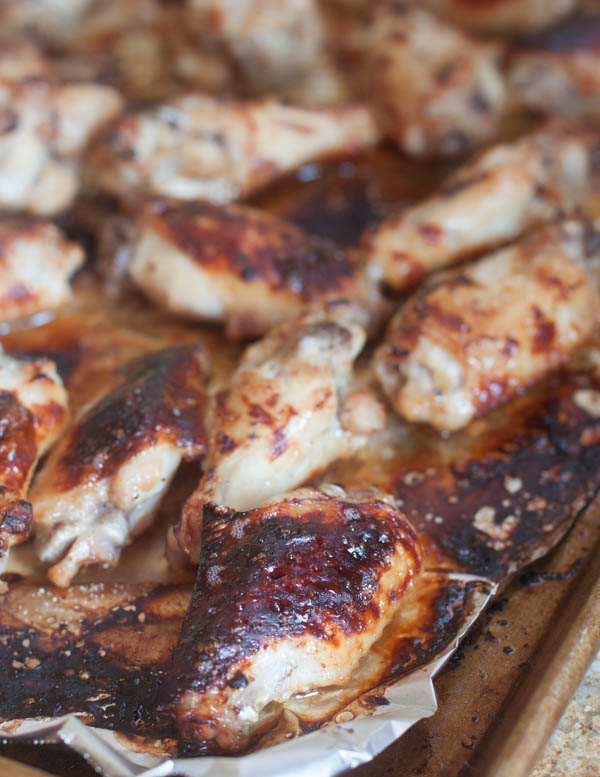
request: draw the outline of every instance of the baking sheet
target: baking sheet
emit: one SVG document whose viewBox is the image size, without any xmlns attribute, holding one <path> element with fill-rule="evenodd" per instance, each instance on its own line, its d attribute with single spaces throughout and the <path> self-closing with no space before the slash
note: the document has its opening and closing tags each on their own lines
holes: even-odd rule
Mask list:
<svg viewBox="0 0 600 777">
<path fill-rule="evenodd" d="M 37 745 L 60 743 L 82 756 L 106 777 L 163 777 L 174 774 L 190 777 L 247 777 L 258 774 L 268 777 L 334 775 L 369 761 L 404 733 L 418 720 L 433 715 L 438 706 L 432 680 L 452 654 L 460 641 L 498 588 L 494 583 L 470 575 L 448 575 L 452 580 L 465 585 L 469 602 L 463 613 L 458 632 L 451 642 L 430 664 L 418 668 L 399 681 L 389 683 L 379 691 L 378 699 L 386 700 L 384 704 L 363 708 L 356 701 L 335 717 L 336 722 L 310 734 L 240 757 L 213 757 L 182 759 L 171 759 L 132 751 L 116 733 L 86 726 L 74 715 L 47 721 L 10 721 L 0 727 L 7 742 L 26 741 Z"/>
</svg>

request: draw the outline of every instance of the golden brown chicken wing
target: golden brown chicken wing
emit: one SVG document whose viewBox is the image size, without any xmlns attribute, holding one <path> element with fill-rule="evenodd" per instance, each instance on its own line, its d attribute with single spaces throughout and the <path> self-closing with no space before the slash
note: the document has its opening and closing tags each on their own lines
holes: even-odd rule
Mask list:
<svg viewBox="0 0 600 777">
<path fill-rule="evenodd" d="M 216 396 L 205 473 L 198 487 L 188 500 L 171 541 L 195 562 L 199 560 L 203 505 L 210 503 L 243 511 L 260 506 L 267 500 L 299 485 L 334 460 L 348 455 L 366 440 L 359 428 L 373 418 L 376 426 L 382 421 L 379 403 L 372 399 L 372 415 L 358 407 L 353 417 L 356 423 L 351 431 L 342 426 L 343 397 L 348 388 L 354 360 L 365 341 L 364 329 L 333 311 L 329 315 L 313 314 L 280 323 L 260 341 L 247 349 L 228 387 Z"/>
<path fill-rule="evenodd" d="M 511 96 L 518 104 L 546 114 L 595 118 L 600 119 L 600 12 L 593 14 L 584 14 L 572 16 L 561 22 L 554 28 L 521 39 L 512 55 L 508 75 L 508 80 Z"/>
<path fill-rule="evenodd" d="M 593 331 L 597 324 L 600 307 L 597 279 L 591 276 L 600 257 L 598 235 L 580 221 L 566 221 L 543 229 L 474 263 L 437 278 L 402 306 L 392 321 L 385 340 L 376 353 L 374 366 L 381 383 L 397 412 L 409 420 L 428 423 L 440 430 L 456 430 L 505 401 L 565 362 Z"/>
<path fill-rule="evenodd" d="M 368 95 L 375 107 L 381 129 L 405 153 L 416 156 L 447 156 L 462 154 L 493 138 L 496 133 L 505 102 L 505 88 L 498 61 L 502 52 L 498 45 L 476 40 L 420 8 L 400 12 L 393 10 L 383 12 L 376 17 L 369 38 L 367 57 L 370 79 Z"/>
<path fill-rule="evenodd" d="M 56 585 L 67 586 L 81 565 L 97 563 L 117 564 L 123 545 L 147 528 L 182 459 L 196 458 L 205 452 L 204 416 L 205 384 L 203 349 L 190 346 L 174 346 L 150 354 L 127 365 L 117 373 L 114 387 L 82 410 L 63 439 L 53 451 L 36 479 L 32 489 L 37 552 L 41 560 L 54 563 L 48 574 Z"/>
<path fill-rule="evenodd" d="M 350 300 L 364 308 L 366 322 L 379 320 L 383 303 L 377 284 L 364 273 L 364 262 L 355 254 L 339 249 L 331 242 L 310 236 L 298 228 L 257 209 L 239 205 L 217 206 L 202 202 L 180 203 L 156 201 L 143 209 L 138 218 L 137 237 L 134 243 L 129 271 L 131 278 L 151 298 L 169 310 L 196 318 L 224 322 L 227 336 L 232 339 L 244 339 L 262 335 L 274 324 L 329 301 Z"/>
<path fill-rule="evenodd" d="M 68 279 L 84 262 L 84 253 L 79 245 L 65 239 L 60 230 L 49 222 L 0 222 L 0 320 L 6 321 L 26 316 L 59 306 L 72 298 Z"/>
<path fill-rule="evenodd" d="M 89 174 L 100 187 L 125 202 L 131 203 L 148 195 L 172 196 L 182 199 L 202 199 L 219 203 L 229 202 L 262 186 L 305 162 L 328 154 L 349 153 L 371 147 L 378 141 L 378 135 L 371 112 L 361 105 L 345 105 L 332 108 L 303 109 L 284 105 L 272 99 L 242 102 L 224 101 L 197 94 L 180 97 L 154 108 L 124 115 L 95 148 L 89 159 Z"/>
<path fill-rule="evenodd" d="M 334 498 L 314 489 L 302 489 L 250 512 L 210 508 L 205 517 L 202 540 L 204 549 L 192 600 L 162 695 L 175 717 L 184 751 L 188 754 L 243 750 L 255 734 L 276 720 L 282 706 L 292 695 L 348 682 L 362 655 L 372 646 L 402 602 L 402 594 L 420 569 L 421 551 L 416 534 L 400 512 L 382 501 L 344 497 Z"/>
<path fill-rule="evenodd" d="M 551 221 L 580 207 L 589 193 L 593 159 L 600 145 L 600 136 L 576 125 L 553 123 L 513 142 L 494 146 L 457 170 L 433 196 L 384 220 L 365 236 L 364 246 L 370 257 L 370 273 L 396 289 L 410 287 L 434 270 L 511 240 L 538 224 Z"/>
</svg>

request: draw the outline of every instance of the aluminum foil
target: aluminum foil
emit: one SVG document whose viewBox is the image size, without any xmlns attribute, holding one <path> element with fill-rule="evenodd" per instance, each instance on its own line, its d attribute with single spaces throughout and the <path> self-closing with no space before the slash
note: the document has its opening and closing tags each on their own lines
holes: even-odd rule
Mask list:
<svg viewBox="0 0 600 777">
<path fill-rule="evenodd" d="M 497 586 L 492 581 L 474 576 L 449 573 L 449 580 L 473 584 L 456 636 L 431 662 L 414 670 L 400 679 L 379 689 L 387 702 L 366 713 L 351 704 L 331 722 L 319 730 L 243 756 L 177 759 L 134 750 L 115 732 L 87 726 L 75 715 L 43 720 L 12 721 L 1 724 L 2 739 L 37 744 L 62 744 L 81 755 L 106 777 L 164 777 L 175 774 L 191 777 L 273 777 L 330 777 L 370 761 L 420 720 L 434 714 L 438 706 L 433 680 L 496 592 Z"/>
</svg>

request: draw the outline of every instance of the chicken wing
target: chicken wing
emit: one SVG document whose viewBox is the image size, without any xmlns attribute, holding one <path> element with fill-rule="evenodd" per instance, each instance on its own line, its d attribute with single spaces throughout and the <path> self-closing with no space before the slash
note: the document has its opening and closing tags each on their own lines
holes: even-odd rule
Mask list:
<svg viewBox="0 0 600 777">
<path fill-rule="evenodd" d="M 399 309 L 374 360 L 375 370 L 384 389 L 398 413 L 411 421 L 426 422 L 441 430 L 456 430 L 505 401 L 565 362 L 592 332 L 597 324 L 600 307 L 597 279 L 592 278 L 600 256 L 600 236 L 580 221 L 569 221 L 543 228 L 515 244 L 434 280 Z"/>
<path fill-rule="evenodd" d="M 245 749 L 255 734 L 274 722 L 281 707 L 292 695 L 348 682 L 361 657 L 372 646 L 402 602 L 402 595 L 420 569 L 421 549 L 414 530 L 398 510 L 381 501 L 329 496 L 319 490 L 303 489 L 247 513 L 212 507 L 206 515 L 203 532 L 203 554 L 193 595 L 162 695 L 175 717 L 184 751 L 190 754 Z"/>
<path fill-rule="evenodd" d="M 40 311 L 56 307 L 68 301 L 72 297 L 68 279 L 84 262 L 84 253 L 79 245 L 65 239 L 59 229 L 49 222 L 0 223 L 0 320 L 5 321 L 31 315 Z"/>
<path fill-rule="evenodd" d="M 54 215 L 69 207 L 73 201 L 79 187 L 78 162 L 89 140 L 100 127 L 119 112 L 122 105 L 121 98 L 114 89 L 97 84 L 85 83 L 62 84 L 51 78 L 36 77 L 31 79 L 9 78 L 6 66 L 0 81 L 0 210 L 13 211 L 21 210 L 40 215 Z"/>
<path fill-rule="evenodd" d="M 205 447 L 204 418 L 205 379 L 203 349 L 191 346 L 174 346 L 142 357 L 118 371 L 115 386 L 80 412 L 70 429 L 50 455 L 34 483 L 31 495 L 34 513 L 37 552 L 42 561 L 55 563 L 48 575 L 56 585 L 67 587 L 80 566 L 95 563 L 117 564 L 122 546 L 148 526 L 182 458 L 191 459 L 203 454 Z"/>
<path fill-rule="evenodd" d="M 334 460 L 348 455 L 365 441 L 365 436 L 342 427 L 343 395 L 348 386 L 354 360 L 364 343 L 365 335 L 361 327 L 336 315 L 310 314 L 298 320 L 289 319 L 275 327 L 264 339 L 247 349 L 228 387 L 216 395 L 205 473 L 196 491 L 189 497 L 171 540 L 172 548 L 183 550 L 194 563 L 199 559 L 203 509 L 208 502 L 243 511 L 260 506 L 267 500 L 299 485 Z M 373 413 L 357 412 L 357 418 L 380 418 L 380 406 L 373 400 Z"/>
<path fill-rule="evenodd" d="M 393 10 L 385 12 L 376 17 L 370 37 L 367 58 L 370 75 L 369 96 L 373 102 L 382 131 L 394 141 L 402 151 L 414 156 L 451 155 L 462 154 L 494 137 L 505 104 L 505 88 L 498 61 L 502 52 L 498 45 L 479 41 L 421 9 L 416 8 L 402 13 Z"/>
<path fill-rule="evenodd" d="M 303 109 L 283 105 L 271 99 L 243 102 L 222 101 L 203 95 L 188 95 L 151 109 L 124 115 L 95 148 L 89 159 L 90 174 L 99 186 L 123 201 L 131 203 L 147 195 L 173 196 L 182 199 L 203 199 L 219 203 L 229 202 L 258 188 L 305 162 L 327 154 L 353 152 L 372 146 L 379 140 L 373 117 L 367 108 L 357 105 L 346 105 L 333 108 Z"/>
<path fill-rule="evenodd" d="M 600 119 L 600 13 L 585 15 L 577 15 L 560 22 L 556 27 L 522 39 L 512 55 L 508 75 L 508 82 L 512 97 L 518 104 L 546 114 L 585 117 Z"/>
<path fill-rule="evenodd" d="M 201 0 L 188 0 L 185 20 L 198 35 L 201 43 L 222 46 L 248 84 L 258 90 L 274 89 L 307 71 L 318 57 L 323 46 L 324 31 L 317 0 Z"/>
<path fill-rule="evenodd" d="M 510 143 L 494 146 L 457 170 L 435 194 L 420 203 L 386 219 L 365 235 L 364 246 L 370 257 L 370 273 L 397 290 L 412 286 L 430 272 L 511 240 L 538 224 L 550 221 L 581 206 L 589 193 L 593 159 L 600 145 L 600 138 L 585 129 L 561 123 L 553 123 L 534 133 Z"/>
<path fill-rule="evenodd" d="M 217 206 L 206 203 L 170 203 L 163 200 L 153 202 L 143 209 L 138 219 L 137 238 L 134 243 L 129 271 L 134 282 L 154 300 L 172 311 L 197 318 L 225 322 L 227 335 L 231 340 L 261 336 L 274 324 L 328 301 L 346 299 L 361 305 L 367 319 L 377 321 L 383 302 L 377 285 L 366 276 L 363 264 L 356 255 L 338 248 L 328 241 L 310 236 L 298 228 L 257 209 L 239 205 Z"/>
<path fill-rule="evenodd" d="M 425 0 L 426 7 L 462 26 L 483 32 L 498 33 L 510 33 L 541 29 L 550 26 L 566 15 L 576 7 L 578 0 L 495 0 L 488 2 L 477 0 Z M 415 0 L 420 6 L 424 0 Z"/>
<path fill-rule="evenodd" d="M 43 358 L 28 361 L 16 359 L 0 351 L 0 573 L 4 567 L 10 547 L 27 539 L 31 533 L 32 523 L 32 511 L 30 503 L 26 499 L 31 478 L 38 460 L 51 446 L 66 424 L 68 416 L 68 403 L 67 394 L 51 360 Z"/>
</svg>

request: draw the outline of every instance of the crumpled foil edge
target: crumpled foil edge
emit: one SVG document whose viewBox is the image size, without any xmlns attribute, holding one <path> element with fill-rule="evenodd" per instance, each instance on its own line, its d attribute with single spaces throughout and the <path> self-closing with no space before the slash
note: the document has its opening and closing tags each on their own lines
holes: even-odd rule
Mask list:
<svg viewBox="0 0 600 777">
<path fill-rule="evenodd" d="M 450 580 L 480 583 L 483 590 L 474 595 L 473 608 L 454 639 L 432 662 L 414 670 L 385 689 L 384 694 L 389 704 L 378 708 L 370 716 L 336 724 L 271 747 L 239 757 L 215 756 L 184 759 L 166 758 L 133 752 L 113 731 L 87 726 L 72 714 L 59 718 L 40 720 L 11 721 L 0 724 L 0 739 L 5 742 L 28 742 L 32 744 L 62 744 L 74 750 L 106 777 L 167 777 L 175 774 L 179 777 L 271 777 L 330 777 L 370 761 L 421 719 L 432 716 L 437 711 L 437 700 L 433 680 L 497 591 L 497 585 L 488 579 L 466 574 L 449 573 Z"/>
</svg>

